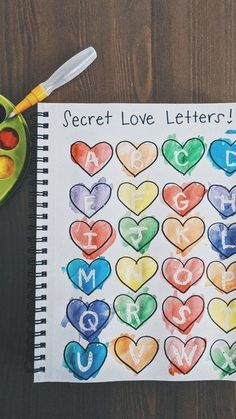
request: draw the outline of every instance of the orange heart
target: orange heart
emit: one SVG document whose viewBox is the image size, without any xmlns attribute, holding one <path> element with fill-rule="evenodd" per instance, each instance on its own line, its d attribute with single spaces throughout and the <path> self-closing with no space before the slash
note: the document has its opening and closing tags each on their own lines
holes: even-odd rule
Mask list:
<svg viewBox="0 0 236 419">
<path fill-rule="evenodd" d="M 144 142 L 137 146 L 128 141 L 124 141 L 117 144 L 116 153 L 118 158 L 123 165 L 128 171 L 131 175 L 136 176 L 143 171 L 149 167 L 157 159 L 158 155 L 158 150 L 156 144 L 148 141 Z"/>
<path fill-rule="evenodd" d="M 214 261 L 209 264 L 207 268 L 207 276 L 210 281 L 215 285 L 215 287 L 227 294 L 235 290 L 236 290 L 236 262 L 231 263 L 227 268 L 223 263 L 216 261 Z"/>
<path fill-rule="evenodd" d="M 167 219 L 163 222 L 162 229 L 163 233 L 169 242 L 170 241 L 177 248 L 182 251 L 186 250 L 188 248 L 194 244 L 203 236 L 205 229 L 205 225 L 202 219 L 198 217 L 192 217 L 188 219 L 182 224 L 178 219 L 172 217 Z"/>
<path fill-rule="evenodd" d="M 131 369 L 136 373 L 139 373 L 152 362 L 157 353 L 159 348 L 159 344 L 153 337 L 147 336 L 140 337 L 136 342 L 128 336 L 121 336 L 116 340 L 114 348 L 116 356 L 127 366 Z"/>
</svg>

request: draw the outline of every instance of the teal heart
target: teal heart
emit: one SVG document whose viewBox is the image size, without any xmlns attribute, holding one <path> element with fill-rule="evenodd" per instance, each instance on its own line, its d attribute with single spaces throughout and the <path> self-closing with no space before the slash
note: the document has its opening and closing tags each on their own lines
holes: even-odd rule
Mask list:
<svg viewBox="0 0 236 419">
<path fill-rule="evenodd" d="M 125 217 L 120 220 L 118 228 L 120 234 L 124 241 L 137 251 L 147 250 L 147 246 L 157 234 L 159 229 L 159 222 L 153 217 L 146 217 L 137 222 L 133 219 L 129 217 Z"/>
<path fill-rule="evenodd" d="M 70 341 L 66 346 L 64 350 L 64 361 L 67 368 L 78 378 L 82 380 L 87 380 L 91 377 L 95 377 L 101 368 L 105 361 L 107 356 L 107 348 L 104 344 L 97 342 L 93 342 L 88 344 L 86 348 L 85 348 L 76 341 Z"/>
<path fill-rule="evenodd" d="M 153 296 L 145 293 L 139 295 L 136 299 L 124 294 L 117 296 L 113 303 L 114 309 L 118 317 L 125 323 L 129 325 L 135 329 L 137 329 L 153 315 L 157 308 L 157 304 L 156 300 Z"/>
<path fill-rule="evenodd" d="M 236 342 L 235 342 L 231 345 L 230 345 L 224 340 L 216 340 L 211 347 L 210 351 L 210 355 L 213 362 L 218 368 L 222 370 L 225 374 L 230 375 L 236 372 Z"/>
<path fill-rule="evenodd" d="M 173 139 L 170 139 L 164 142 L 162 148 L 162 152 L 167 162 L 179 172 L 185 174 L 190 170 L 195 167 L 202 157 L 205 151 L 205 147 L 203 141 L 198 138 L 193 138 L 188 140 L 183 144 L 181 144 L 177 141 Z"/>
</svg>

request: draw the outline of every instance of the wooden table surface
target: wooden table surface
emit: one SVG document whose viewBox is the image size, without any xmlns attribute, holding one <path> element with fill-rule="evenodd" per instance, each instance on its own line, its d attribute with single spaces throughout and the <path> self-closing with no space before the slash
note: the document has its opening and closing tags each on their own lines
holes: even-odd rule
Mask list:
<svg viewBox="0 0 236 419">
<path fill-rule="evenodd" d="M 219 102 L 236 101 L 236 1 L 231 0 L 0 0 L 0 44 L 2 51 L 0 61 L 1 93 L 16 103 L 30 88 L 47 78 L 50 73 L 73 54 L 90 45 L 94 46 L 99 54 L 96 64 L 75 81 L 56 91 L 48 100 L 55 102 Z M 0 230 L 1 234 L 0 251 L 0 414 L 1 419 L 91 419 L 155 419 L 235 419 L 235 384 L 225 382 L 174 383 L 160 382 L 148 382 L 101 384 L 33 384 L 33 374 L 24 370 L 29 319 L 32 333 L 33 319 L 32 304 L 28 304 L 29 286 L 34 284 L 34 276 L 29 274 L 28 253 L 29 240 L 33 235 L 28 228 L 34 221 L 28 219 L 34 209 L 29 199 L 29 183 L 35 179 L 30 169 L 24 182 L 15 194 L 0 210 Z"/>
</svg>

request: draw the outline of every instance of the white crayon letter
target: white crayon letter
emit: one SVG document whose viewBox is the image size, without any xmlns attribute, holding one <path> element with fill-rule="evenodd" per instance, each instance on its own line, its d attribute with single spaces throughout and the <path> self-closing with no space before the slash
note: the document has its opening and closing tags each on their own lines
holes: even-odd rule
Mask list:
<svg viewBox="0 0 236 419">
<path fill-rule="evenodd" d="M 96 168 L 97 166 L 98 168 L 99 164 L 96 154 L 93 151 L 89 151 L 87 154 L 86 158 L 85 167 L 86 167 L 91 163 L 93 163 Z"/>
<path fill-rule="evenodd" d="M 133 239 L 135 238 L 132 236 L 130 238 L 134 246 L 138 246 L 143 237 L 142 236 L 142 231 L 148 230 L 147 229 L 147 227 L 137 226 L 135 227 L 133 227 L 129 228 L 130 233 L 136 235 L 137 233 L 137 239 Z"/>
<path fill-rule="evenodd" d="M 82 288 L 83 284 L 83 279 L 87 284 L 91 279 L 92 281 L 92 285 L 94 289 L 95 285 L 95 269 L 91 270 L 87 276 L 84 270 L 85 269 L 80 268 L 78 272 L 78 282 L 80 287 Z"/>
<path fill-rule="evenodd" d="M 84 311 L 81 315 L 79 321 L 79 328 L 85 331 L 96 331 L 96 328 L 98 324 L 98 317 L 97 313 L 87 310 L 89 311 Z M 89 316 L 88 320 L 89 326 L 90 327 L 86 327 L 84 319 L 87 316 Z M 93 318 L 93 322 L 92 320 Z"/>
<path fill-rule="evenodd" d="M 93 353 L 89 351 L 88 356 L 88 358 L 87 365 L 83 366 L 81 362 L 81 356 L 79 352 L 77 354 L 77 363 L 79 370 L 83 372 L 87 372 L 91 367 L 93 362 Z"/>
<path fill-rule="evenodd" d="M 174 354 L 177 361 L 178 365 L 183 366 L 183 362 L 184 358 L 185 360 L 189 367 L 190 366 L 192 365 L 192 361 L 194 356 L 197 349 L 197 345 L 194 345 L 192 348 L 190 353 L 189 354 L 189 355 L 186 354 L 185 349 L 186 348 L 182 347 L 181 354 L 176 346 L 173 347 L 173 354 Z"/>
<path fill-rule="evenodd" d="M 177 284 L 181 285 L 185 285 L 191 282 L 192 278 L 192 272 L 187 269 L 179 267 L 175 272 L 173 276 L 174 282 Z M 182 279 L 183 276 L 184 278 L 184 274 L 187 274 L 185 280 Z"/>
<path fill-rule="evenodd" d="M 139 150 L 135 150 L 131 152 L 130 156 L 130 160 L 131 166 L 132 168 L 137 170 L 142 169 L 144 165 L 143 166 L 142 156 L 141 152 Z"/>
<path fill-rule="evenodd" d="M 181 308 L 180 306 L 179 312 L 180 318 L 178 318 L 174 316 L 173 315 L 173 319 L 175 322 L 176 323 L 180 325 L 180 324 L 184 324 L 186 321 L 185 312 L 188 312 L 186 313 L 191 314 L 191 309 L 187 306 L 182 306 Z"/>
<path fill-rule="evenodd" d="M 227 244 L 226 241 L 227 232 L 224 230 L 222 231 L 221 232 L 221 240 L 223 249 L 231 248 L 235 248 L 236 246 L 232 244 Z"/>
<path fill-rule="evenodd" d="M 85 213 L 89 213 L 93 211 L 93 208 L 92 207 L 95 200 L 95 196 L 93 195 L 89 195 L 91 196 L 86 196 L 84 197 L 84 201 Z"/>
<path fill-rule="evenodd" d="M 82 245 L 83 249 L 97 249 L 97 246 L 92 244 L 92 238 L 97 236 L 97 234 L 91 231 L 89 232 L 87 232 L 83 234 L 83 236 L 87 236 L 88 237 L 88 241 L 87 245 Z"/>
<path fill-rule="evenodd" d="M 228 200 L 224 198 L 224 195 L 220 195 L 220 197 L 219 197 L 221 202 L 220 207 L 223 212 L 225 209 L 225 205 L 227 204 L 231 204 L 231 207 L 233 211 L 236 211 L 236 195 L 234 194 L 232 194 L 232 199 L 228 199 Z"/>
<path fill-rule="evenodd" d="M 178 209 L 176 210 L 183 210 L 187 209 L 189 204 L 189 200 L 186 199 L 186 195 L 182 192 L 179 192 L 179 193 L 175 195 L 173 199 L 175 207 Z"/>
<path fill-rule="evenodd" d="M 138 315 L 139 309 L 139 305 L 135 303 L 128 303 L 126 307 L 127 311 L 127 322 L 132 322 L 132 316 L 133 316 L 135 320 L 138 325 L 140 324 L 140 320 Z"/>
<path fill-rule="evenodd" d="M 223 288 L 226 288 L 227 284 L 228 283 L 234 280 L 235 278 L 235 276 L 233 272 L 231 271 L 226 271 L 222 273 L 222 282 Z"/>
<path fill-rule="evenodd" d="M 236 167 L 236 152 L 228 150 L 226 152 L 226 163 L 228 167 Z"/>
<path fill-rule="evenodd" d="M 180 155 L 183 154 L 185 154 L 183 155 L 187 157 L 189 156 L 187 151 L 183 149 L 183 150 L 176 151 L 174 152 L 174 156 L 176 164 L 180 166 L 184 166 L 188 165 L 188 161 L 187 161 L 184 163 L 181 162 L 179 158 Z"/>
<path fill-rule="evenodd" d="M 176 235 L 177 243 L 180 244 L 181 244 L 182 240 L 187 243 L 191 242 L 190 241 L 186 235 L 185 234 L 189 229 L 188 227 L 182 228 L 177 227 L 176 230 Z"/>
</svg>

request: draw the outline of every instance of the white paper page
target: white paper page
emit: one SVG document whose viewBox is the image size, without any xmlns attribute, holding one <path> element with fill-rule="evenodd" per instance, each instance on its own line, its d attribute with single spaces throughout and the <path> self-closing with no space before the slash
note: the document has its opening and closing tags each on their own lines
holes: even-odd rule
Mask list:
<svg viewBox="0 0 236 419">
<path fill-rule="evenodd" d="M 38 112 L 49 112 L 49 118 L 39 117 L 39 123 L 49 123 L 48 129 L 39 128 L 39 134 L 48 134 L 49 139 L 38 139 L 38 146 L 49 145 L 49 151 L 39 151 L 38 156 L 48 156 L 49 163 L 38 162 L 38 168 L 49 168 L 49 174 L 38 174 L 38 180 L 48 179 L 48 186 L 38 185 L 38 191 L 48 190 L 48 197 L 38 197 L 38 202 L 48 202 L 48 208 L 38 208 L 38 214 L 48 213 L 48 220 L 38 220 L 38 226 L 47 225 L 49 231 L 37 231 L 38 237 L 47 236 L 48 242 L 37 243 L 37 249 L 47 248 L 47 254 L 37 254 L 37 261 L 46 260 L 48 265 L 36 266 L 37 272 L 46 271 L 46 278 L 37 278 L 37 283 L 47 282 L 47 289 L 37 290 L 37 295 L 46 294 L 47 301 L 37 301 L 36 307 L 46 306 L 46 313 L 36 313 L 36 319 L 46 317 L 46 324 L 36 325 L 36 331 L 45 330 L 46 336 L 36 337 L 35 343 L 46 342 L 46 348 L 36 349 L 35 355 L 45 354 L 45 360 L 35 361 L 35 368 L 45 368 L 45 372 L 35 373 L 35 381 L 91 382 L 129 380 L 167 380 L 172 381 L 236 379 L 236 226 L 235 222 L 236 190 L 235 182 L 236 162 L 236 104 L 39 104 Z"/>
</svg>

